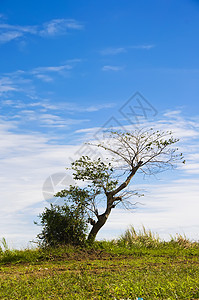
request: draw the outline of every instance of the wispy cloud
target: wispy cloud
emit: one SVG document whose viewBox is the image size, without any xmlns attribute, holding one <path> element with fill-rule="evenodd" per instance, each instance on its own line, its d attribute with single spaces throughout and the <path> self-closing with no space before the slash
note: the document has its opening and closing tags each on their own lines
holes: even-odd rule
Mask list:
<svg viewBox="0 0 199 300">
<path fill-rule="evenodd" d="M 37 34 L 38 30 L 37 31 L 37 26 L 24 26 L 16 25 L 4 24 L 0 24 L 0 29 L 5 30 L 17 31 L 23 33 L 23 32 L 26 33 Z"/>
<path fill-rule="evenodd" d="M 85 107 L 79 107 L 79 110 L 82 112 L 95 112 L 103 109 L 110 108 L 114 107 L 116 105 L 113 103 L 105 103 L 107 104 L 96 105 Z"/>
<path fill-rule="evenodd" d="M 65 101 L 54 101 L 53 97 L 49 99 L 35 97 L 31 98 L 26 95 L 24 101 L 19 93 L 20 100 L 14 97 L 15 94 L 13 93 L 13 97 L 8 98 L 8 97 L 2 98 L 0 104 L 0 108 L 5 117 L 5 120 L 9 121 L 14 121 L 18 123 L 20 130 L 29 130 L 29 128 L 35 128 L 35 130 L 43 131 L 45 127 L 45 131 L 51 130 L 51 129 L 60 131 L 59 130 L 72 128 L 80 124 L 85 124 L 90 121 L 87 114 L 86 118 L 84 113 L 90 113 L 97 112 L 104 109 L 108 109 L 113 107 L 114 103 L 108 103 L 92 105 L 82 106 L 77 104 L 73 102 L 67 102 L 67 98 Z M 4 90 L 8 91 L 8 87 Z"/>
<path fill-rule="evenodd" d="M 41 74 L 37 74 L 36 72 L 35 77 L 45 82 L 52 82 L 53 80 L 53 78 L 47 75 Z"/>
<path fill-rule="evenodd" d="M 12 25 L 4 23 L 0 23 L 0 43 L 5 43 L 9 42 L 13 40 L 16 40 L 21 37 L 24 37 L 29 34 L 34 35 L 42 36 L 43 37 L 51 37 L 55 36 L 64 35 L 73 30 L 81 30 L 85 27 L 77 21 L 73 19 L 54 19 L 41 25 L 29 26 Z"/>
<path fill-rule="evenodd" d="M 124 47 L 121 47 L 117 48 L 107 48 L 101 51 L 100 52 L 101 55 L 114 55 L 127 52 L 127 48 L 126 50 Z"/>
<path fill-rule="evenodd" d="M 0 43 L 6 43 L 16 39 L 24 35 L 23 34 L 22 32 L 14 31 L 8 31 L 10 32 L 6 32 L 0 33 Z"/>
<path fill-rule="evenodd" d="M 91 121 L 89 119 L 85 119 L 83 115 L 80 119 L 76 116 L 73 118 L 69 117 L 67 110 L 64 110 L 64 106 L 60 104 L 56 106 L 51 106 L 45 103 L 35 103 L 36 105 L 33 103 L 25 104 L 27 103 L 16 103 L 13 101 L 6 102 L 8 103 L 4 102 L 4 105 L 8 105 L 12 107 L 12 111 L 6 118 L 7 121 L 15 121 L 18 123 L 20 130 L 23 130 L 24 126 L 33 126 L 38 130 L 42 130 L 43 127 L 57 129 L 68 129 L 72 126 Z"/>
<path fill-rule="evenodd" d="M 0 119 L 0 137 L 1 141 L 0 156 L 1 167 L 0 174 L 1 203 L 0 220 L 0 238 L 4 236 L 8 242 L 10 246 L 22 248 L 22 246 L 26 247 L 28 242 L 36 237 L 40 229 L 32 223 L 37 219 L 37 214 L 41 213 L 48 204 L 44 199 L 42 193 L 42 186 L 47 177 L 55 173 L 66 173 L 65 167 L 73 153 L 77 151 L 79 146 L 64 145 L 60 145 L 57 140 L 57 136 L 53 136 L 52 131 L 49 136 L 40 133 L 18 134 L 14 131 L 18 129 L 9 122 L 2 124 Z M 56 187 L 56 192 L 58 188 L 61 189 L 60 187 Z M 8 188 L 12 186 L 12 189 Z"/>
<path fill-rule="evenodd" d="M 8 92 L 12 91 L 16 91 L 17 90 L 16 86 L 15 86 L 13 81 L 8 77 L 3 77 L 5 78 L 0 79 L 0 95 L 1 95 Z"/>
<path fill-rule="evenodd" d="M 102 71 L 114 71 L 115 72 L 120 71 L 124 69 L 123 67 L 119 66 L 106 65 L 102 67 Z"/>
<path fill-rule="evenodd" d="M 155 45 L 151 44 L 147 45 L 137 45 L 127 47 L 130 49 L 140 49 L 149 50 L 155 47 Z"/>
<path fill-rule="evenodd" d="M 61 35 L 65 34 L 70 30 L 81 30 L 83 29 L 83 25 L 73 19 L 55 19 L 43 24 L 43 29 L 40 30 L 39 33 L 42 36 L 50 36 Z"/>
<path fill-rule="evenodd" d="M 90 121 L 87 119 L 81 119 L 83 120 L 77 119 L 63 118 L 58 115 L 52 114 L 42 114 L 39 116 L 39 120 L 41 124 L 41 126 L 47 127 L 58 128 L 67 128 L 71 126 L 72 125 L 76 125 L 82 123 Z"/>
<path fill-rule="evenodd" d="M 122 47 L 112 47 L 106 48 L 100 51 L 100 54 L 105 56 L 106 55 L 115 55 L 123 53 L 127 53 L 130 49 L 138 49 L 149 50 L 155 47 L 155 45 L 151 44 L 145 44 L 147 45 L 143 44 L 145 45 L 137 45 Z"/>
<path fill-rule="evenodd" d="M 44 124 L 44 120 L 52 119 L 49 122 L 49 124 L 55 121 L 59 121 L 61 126 L 61 123 L 66 125 L 73 124 L 78 124 L 84 120 L 66 119 L 65 117 L 60 118 L 59 114 L 64 114 L 69 113 L 70 115 L 78 113 L 82 114 L 86 112 L 89 113 L 97 112 L 101 110 L 108 109 L 113 107 L 116 105 L 113 103 L 106 103 L 98 105 L 85 106 L 81 106 L 77 104 L 70 102 L 65 101 L 61 102 L 51 103 L 52 101 L 45 99 L 40 99 L 40 101 L 32 100 L 29 104 L 27 101 L 6 99 L 1 101 L 0 105 L 2 109 L 5 108 L 13 111 L 13 116 L 11 115 L 9 116 L 13 119 L 20 117 L 24 122 L 37 121 L 37 126 L 41 123 Z M 46 121 L 46 125 L 48 122 Z"/>
<path fill-rule="evenodd" d="M 70 73 L 81 60 L 80 59 L 76 59 L 72 60 L 71 58 L 70 62 L 71 63 L 67 62 L 61 65 L 49 66 L 45 66 L 37 67 L 31 70 L 18 70 L 14 72 L 2 74 L 1 76 L 0 83 L 0 95 L 8 93 L 10 96 L 10 92 L 19 92 L 31 94 L 32 93 L 33 95 L 36 89 L 36 84 L 33 80 L 38 79 L 45 82 L 51 82 L 56 80 L 57 76 L 61 76 L 65 77 L 70 75 Z"/>
<path fill-rule="evenodd" d="M 65 70 L 69 70 L 73 68 L 72 65 L 63 65 L 59 66 L 54 66 L 44 67 L 40 67 L 33 69 L 32 73 L 48 72 L 59 72 Z"/>
<path fill-rule="evenodd" d="M 37 27 L 35 26 L 22 26 L 6 24 L 0 24 L 0 43 L 6 43 L 19 38 L 27 34 L 37 34 Z"/>
<path fill-rule="evenodd" d="M 20 100 L 12 100 L 8 99 L 10 100 L 1 100 L 1 107 L 5 106 L 16 109 L 39 109 L 43 111 L 46 110 L 56 110 L 58 109 L 58 105 L 51 104 L 48 100 L 44 99 L 40 99 L 40 101 L 32 100 L 33 101 L 29 103 L 26 101 L 27 102 Z"/>
<path fill-rule="evenodd" d="M 65 65 L 57 66 L 39 67 L 34 69 L 31 71 L 29 72 L 32 74 L 37 78 L 43 80 L 41 81 L 49 82 L 53 81 L 52 74 L 52 73 L 61 75 L 65 75 L 67 71 L 71 71 L 69 70 L 73 69 L 74 65 L 70 64 L 63 64 Z M 49 76 L 49 73 L 51 73 L 51 76 Z"/>
</svg>

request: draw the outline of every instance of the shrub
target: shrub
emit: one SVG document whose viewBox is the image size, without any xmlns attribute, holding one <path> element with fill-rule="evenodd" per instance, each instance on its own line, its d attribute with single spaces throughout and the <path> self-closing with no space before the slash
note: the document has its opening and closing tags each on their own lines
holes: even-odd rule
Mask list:
<svg viewBox="0 0 199 300">
<path fill-rule="evenodd" d="M 43 247 L 50 246 L 54 246 L 67 244 L 76 245 L 80 245 L 84 244 L 86 237 L 87 225 L 84 216 L 84 211 L 80 208 L 72 206 L 69 207 L 67 204 L 62 205 L 64 206 L 52 205 L 52 203 L 50 208 L 45 208 L 44 212 L 39 215 L 40 220 L 40 224 L 43 228 L 41 233 L 37 235 L 39 241 L 39 245 Z M 39 223 L 35 222 L 37 225 Z"/>
</svg>

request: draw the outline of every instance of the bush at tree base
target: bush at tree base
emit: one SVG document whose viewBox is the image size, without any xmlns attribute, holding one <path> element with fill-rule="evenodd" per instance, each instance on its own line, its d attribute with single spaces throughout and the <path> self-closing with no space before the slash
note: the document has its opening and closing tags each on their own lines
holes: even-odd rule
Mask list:
<svg viewBox="0 0 199 300">
<path fill-rule="evenodd" d="M 40 224 L 43 228 L 41 233 L 37 235 L 39 241 L 39 245 L 44 247 L 49 246 L 55 246 L 63 244 L 80 245 L 84 244 L 86 239 L 87 224 L 84 215 L 83 209 L 65 204 L 63 206 L 53 205 L 51 204 L 50 208 L 45 208 L 44 212 L 39 215 L 40 220 Z M 37 225 L 39 223 L 35 222 Z"/>
</svg>

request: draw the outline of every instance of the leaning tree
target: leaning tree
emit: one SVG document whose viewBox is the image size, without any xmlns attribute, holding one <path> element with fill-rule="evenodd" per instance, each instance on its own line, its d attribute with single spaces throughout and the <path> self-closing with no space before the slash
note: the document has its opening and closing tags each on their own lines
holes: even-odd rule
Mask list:
<svg viewBox="0 0 199 300">
<path fill-rule="evenodd" d="M 109 133 L 100 144 L 92 145 L 103 148 L 103 154 L 108 153 L 108 158 L 99 158 L 94 160 L 87 156 L 83 156 L 72 163 L 71 168 L 73 171 L 73 176 L 75 180 L 82 181 L 79 186 L 75 185 L 61 191 L 56 194 L 57 197 L 64 197 L 67 201 L 71 201 L 72 203 L 82 207 L 87 215 L 87 220 L 92 226 L 88 237 L 88 241 L 93 242 L 100 229 L 104 226 L 113 208 L 120 204 L 122 204 L 129 207 L 130 204 L 135 205 L 132 201 L 135 195 L 140 196 L 139 193 L 131 189 L 130 183 L 137 172 L 142 172 L 143 174 L 150 175 L 174 167 L 177 161 L 185 162 L 183 159 L 182 153 L 178 153 L 178 149 L 172 146 L 179 140 L 172 137 L 172 132 L 154 131 L 152 128 L 148 130 L 136 130 L 132 132 L 121 132 L 117 131 Z M 99 209 L 101 212 L 103 208 L 103 213 L 99 213 Z"/>
</svg>

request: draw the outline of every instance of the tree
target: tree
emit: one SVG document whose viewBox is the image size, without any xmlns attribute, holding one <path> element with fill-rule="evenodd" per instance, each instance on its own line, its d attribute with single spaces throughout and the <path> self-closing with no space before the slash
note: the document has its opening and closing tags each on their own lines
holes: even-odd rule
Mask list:
<svg viewBox="0 0 199 300">
<path fill-rule="evenodd" d="M 78 207 L 73 205 L 69 206 L 65 204 L 61 206 L 51 204 L 50 208 L 45 208 L 44 212 L 38 216 L 41 220 L 40 224 L 43 228 L 41 233 L 37 236 L 40 245 L 44 247 L 49 246 L 56 246 L 62 244 L 82 245 L 85 242 L 86 238 L 87 225 L 84 216 L 84 209 L 79 205 Z M 37 221 L 34 223 L 38 225 Z"/>
<path fill-rule="evenodd" d="M 67 190 L 63 190 L 55 196 L 64 197 L 70 201 L 84 207 L 87 213 L 88 221 L 92 227 L 87 239 L 92 243 L 100 229 L 104 226 L 113 208 L 120 204 L 127 206 L 136 205 L 132 201 L 133 196 L 141 196 L 138 192 L 127 189 L 134 176 L 138 171 L 146 175 L 152 175 L 175 166 L 176 162 L 183 159 L 182 153 L 177 153 L 178 148 L 171 147 L 179 140 L 172 137 L 172 132 L 155 131 L 152 129 L 146 130 L 143 129 L 132 132 L 122 132 L 116 131 L 109 134 L 102 143 L 95 145 L 105 150 L 105 152 L 111 154 L 111 159 L 110 156 L 104 160 L 100 158 L 93 160 L 87 156 L 83 156 L 71 164 L 74 179 L 87 182 L 85 187 L 72 186 Z M 103 205 L 104 207 L 103 213 L 99 213 L 99 208 Z"/>
</svg>

